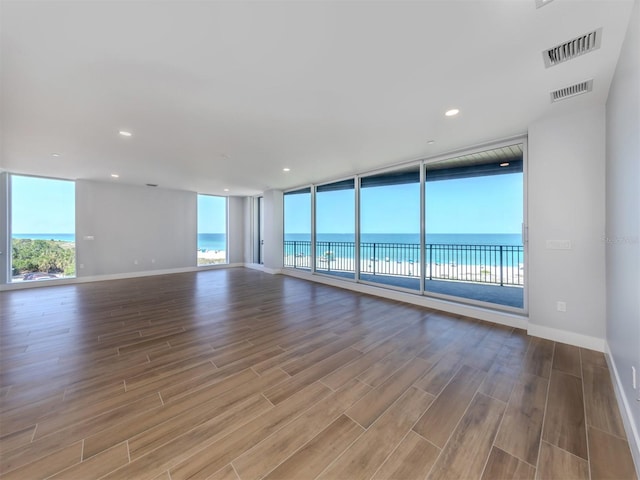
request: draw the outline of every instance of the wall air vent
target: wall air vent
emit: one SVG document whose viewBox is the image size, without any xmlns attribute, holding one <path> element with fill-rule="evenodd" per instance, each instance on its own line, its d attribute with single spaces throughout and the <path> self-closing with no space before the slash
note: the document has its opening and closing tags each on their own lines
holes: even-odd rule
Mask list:
<svg viewBox="0 0 640 480">
<path fill-rule="evenodd" d="M 600 48 L 602 33 L 602 28 L 598 29 L 556 46 L 543 52 L 544 65 L 548 68 L 567 61 Z"/>
<path fill-rule="evenodd" d="M 554 103 L 563 100 L 592 91 L 593 84 L 593 80 L 591 79 L 573 85 L 556 90 L 550 93 L 551 98 L 551 102 Z"/>
</svg>

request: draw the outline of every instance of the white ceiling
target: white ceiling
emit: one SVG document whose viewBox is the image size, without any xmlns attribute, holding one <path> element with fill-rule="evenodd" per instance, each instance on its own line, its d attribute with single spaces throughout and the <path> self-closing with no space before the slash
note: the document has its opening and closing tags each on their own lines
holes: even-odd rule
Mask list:
<svg viewBox="0 0 640 480">
<path fill-rule="evenodd" d="M 604 104 L 631 12 L 633 0 L 556 0 L 537 10 L 534 0 L 470 1 L 101 1 L 1 1 L 2 146 L 0 168 L 14 173 L 156 185 L 216 194 L 251 195 L 269 188 L 288 188 L 340 177 L 524 133 L 535 119 L 588 105 Z M 541 51 L 603 26 L 601 49 L 549 69 L 544 67 Z M 551 105 L 549 92 L 593 77 L 593 92 Z M 446 119 L 444 111 L 456 106 L 462 113 Z M 119 129 L 132 131 L 130 139 L 118 135 Z"/>
</svg>

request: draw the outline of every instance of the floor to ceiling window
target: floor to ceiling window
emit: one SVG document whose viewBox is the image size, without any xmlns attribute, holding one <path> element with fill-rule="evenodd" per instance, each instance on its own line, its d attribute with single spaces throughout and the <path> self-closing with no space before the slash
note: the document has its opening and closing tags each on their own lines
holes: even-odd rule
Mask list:
<svg viewBox="0 0 640 480">
<path fill-rule="evenodd" d="M 420 164 L 410 167 L 360 178 L 360 280 L 420 291 Z"/>
<path fill-rule="evenodd" d="M 71 181 L 37 177 L 11 175 L 10 195 L 11 217 L 11 281 L 15 282 L 49 280 L 74 277 L 76 272 L 75 237 L 75 183 Z"/>
<path fill-rule="evenodd" d="M 504 144 L 491 149 L 432 161 L 426 160 L 415 164 L 284 193 L 285 237 L 284 266 L 302 269 L 384 287 L 410 291 L 428 296 L 511 311 L 525 311 L 525 294 L 526 242 L 522 235 L 525 214 L 524 187 L 525 143 Z"/>
<path fill-rule="evenodd" d="M 524 248 L 522 236 L 523 212 L 523 144 L 518 144 L 426 164 L 425 209 L 426 214 L 425 279 L 425 292 L 510 307 L 524 308 Z"/>
<path fill-rule="evenodd" d="M 309 270 L 312 264 L 311 235 L 311 188 L 305 188 L 284 193 L 284 266 Z"/>
<path fill-rule="evenodd" d="M 351 279 L 355 278 L 355 186 L 354 179 L 317 186 L 315 195 L 316 205 L 315 268 L 317 272 Z"/>
<path fill-rule="evenodd" d="M 198 194 L 197 199 L 197 262 L 198 266 L 228 263 L 227 252 L 227 197 Z"/>
</svg>

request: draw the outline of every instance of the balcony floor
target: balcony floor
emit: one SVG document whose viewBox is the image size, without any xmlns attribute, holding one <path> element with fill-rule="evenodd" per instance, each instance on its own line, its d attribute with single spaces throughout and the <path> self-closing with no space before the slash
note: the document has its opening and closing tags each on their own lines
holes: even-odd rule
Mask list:
<svg viewBox="0 0 640 480">
<path fill-rule="evenodd" d="M 524 308 L 524 288 L 516 286 L 502 286 L 491 284 L 487 284 L 457 281 L 435 280 L 425 280 L 425 292 L 445 295 L 517 308 Z M 360 277 L 362 281 L 404 288 L 419 291 L 419 279 L 414 277 L 362 274 Z M 322 271 L 317 272 L 343 278 L 354 278 L 353 273 L 338 271 Z"/>
</svg>

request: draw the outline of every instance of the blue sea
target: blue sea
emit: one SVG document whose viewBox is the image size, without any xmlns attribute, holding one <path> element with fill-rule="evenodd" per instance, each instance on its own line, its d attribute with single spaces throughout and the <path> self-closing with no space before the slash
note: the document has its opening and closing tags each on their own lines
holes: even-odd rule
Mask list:
<svg viewBox="0 0 640 480">
<path fill-rule="evenodd" d="M 522 239 L 521 234 L 427 234 L 426 244 L 475 245 L 522 245 Z M 420 244 L 420 236 L 417 234 L 361 234 L 361 241 L 364 243 L 385 243 Z M 318 241 L 325 242 L 354 242 L 354 234 L 318 234 Z M 308 234 L 285 234 L 285 241 L 310 241 L 310 235 Z"/>
<path fill-rule="evenodd" d="M 51 240 L 67 242 L 75 242 L 75 234 L 65 233 L 24 233 L 22 234 L 14 233 L 11 238 L 22 239 L 47 240 Z"/>
<path fill-rule="evenodd" d="M 218 233 L 207 233 L 205 234 L 198 234 L 198 250 L 226 250 L 226 234 Z"/>
</svg>

